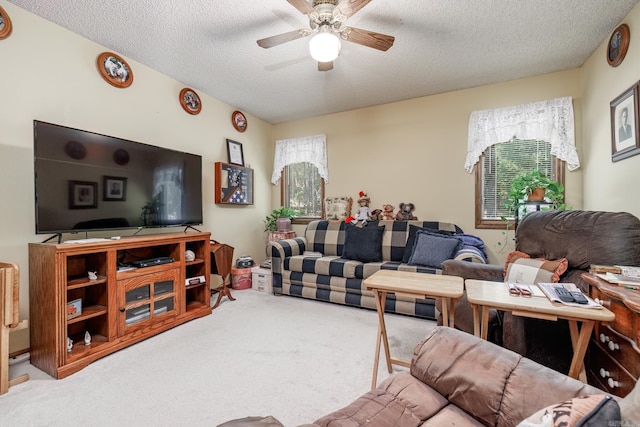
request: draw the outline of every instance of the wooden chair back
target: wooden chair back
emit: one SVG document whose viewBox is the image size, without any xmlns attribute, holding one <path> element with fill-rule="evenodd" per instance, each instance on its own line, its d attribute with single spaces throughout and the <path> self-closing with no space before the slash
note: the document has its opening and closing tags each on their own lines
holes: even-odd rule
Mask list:
<svg viewBox="0 0 640 427">
<path fill-rule="evenodd" d="M 0 302 L 2 306 L 0 312 L 3 325 L 9 327 L 16 327 L 19 322 L 19 269 L 16 264 L 0 262 Z"/>
</svg>

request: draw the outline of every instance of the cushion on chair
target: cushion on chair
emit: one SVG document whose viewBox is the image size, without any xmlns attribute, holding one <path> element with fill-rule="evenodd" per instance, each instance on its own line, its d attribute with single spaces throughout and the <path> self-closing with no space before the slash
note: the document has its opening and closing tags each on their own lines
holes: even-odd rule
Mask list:
<svg viewBox="0 0 640 427">
<path fill-rule="evenodd" d="M 587 395 L 574 398 L 570 400 L 548 406 L 536 412 L 520 423 L 519 422 L 518 427 L 593 427 L 622 425 L 619 405 L 614 399 L 607 395 Z"/>
<path fill-rule="evenodd" d="M 562 258 L 557 260 L 547 260 L 543 258 L 538 258 L 534 259 L 524 252 L 514 251 L 508 255 L 504 269 L 504 280 L 508 282 L 534 284 L 539 283 L 559 282 L 561 275 L 568 269 L 568 262 L 566 258 Z"/>
</svg>

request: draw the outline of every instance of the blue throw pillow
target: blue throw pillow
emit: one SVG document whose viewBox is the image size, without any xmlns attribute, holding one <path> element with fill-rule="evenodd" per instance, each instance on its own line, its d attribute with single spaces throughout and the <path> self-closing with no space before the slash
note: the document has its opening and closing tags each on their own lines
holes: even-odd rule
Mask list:
<svg viewBox="0 0 640 427">
<path fill-rule="evenodd" d="M 463 244 L 462 240 L 451 236 L 446 236 L 436 233 L 429 232 L 424 230 L 417 230 L 416 237 L 412 252 L 408 262 L 409 265 L 415 265 L 431 267 L 441 269 L 443 261 L 453 258 L 457 251 L 461 248 Z"/>
<path fill-rule="evenodd" d="M 357 227 L 349 223 L 345 228 L 345 237 L 342 258 L 356 260 L 363 262 L 378 262 L 382 261 L 382 238 L 385 227 L 369 225 L 361 227 Z"/>
<path fill-rule="evenodd" d="M 410 257 L 412 252 L 415 241 L 417 231 L 423 230 L 447 236 L 450 236 L 454 234 L 453 232 L 445 230 L 440 230 L 424 227 L 420 227 L 413 225 L 409 225 L 409 232 L 404 251 L 402 261 L 402 263 L 408 263 Z"/>
</svg>

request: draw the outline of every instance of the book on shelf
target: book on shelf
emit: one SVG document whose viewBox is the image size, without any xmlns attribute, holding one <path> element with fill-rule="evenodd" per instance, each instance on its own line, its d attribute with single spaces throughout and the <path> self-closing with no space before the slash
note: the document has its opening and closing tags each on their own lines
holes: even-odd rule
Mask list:
<svg viewBox="0 0 640 427">
<path fill-rule="evenodd" d="M 602 309 L 602 305 L 596 302 L 588 296 L 583 293 L 574 283 L 538 283 L 538 286 L 551 302 L 558 303 L 569 306 L 581 308 Z M 561 300 L 557 293 L 556 288 L 558 287 L 562 287 L 568 291 L 571 292 L 579 291 L 584 295 L 587 300 L 587 304 L 581 304 L 574 302 L 566 302 Z"/>
</svg>

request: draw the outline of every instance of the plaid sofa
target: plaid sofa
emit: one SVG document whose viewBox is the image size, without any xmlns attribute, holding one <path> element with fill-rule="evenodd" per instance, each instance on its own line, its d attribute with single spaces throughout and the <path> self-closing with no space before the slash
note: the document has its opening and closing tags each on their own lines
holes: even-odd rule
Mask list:
<svg viewBox="0 0 640 427">
<path fill-rule="evenodd" d="M 367 224 L 385 227 L 382 242 L 382 262 L 363 263 L 359 261 L 341 258 L 345 236 L 345 221 L 316 220 L 309 223 L 303 236 L 269 243 L 272 260 L 273 290 L 276 295 L 289 295 L 366 308 L 375 309 L 375 300 L 372 292 L 363 288 L 362 281 L 380 269 L 410 271 L 437 274 L 442 274 L 440 269 L 410 265 L 401 262 L 409 232 L 409 225 L 447 231 L 463 235 L 463 231 L 456 224 L 430 221 L 375 221 Z M 433 299 L 418 299 L 401 295 L 388 294 L 386 301 L 385 311 L 410 315 L 436 320 L 437 315 Z M 466 243 L 454 258 L 458 259 L 486 263 L 484 251 Z"/>
</svg>

